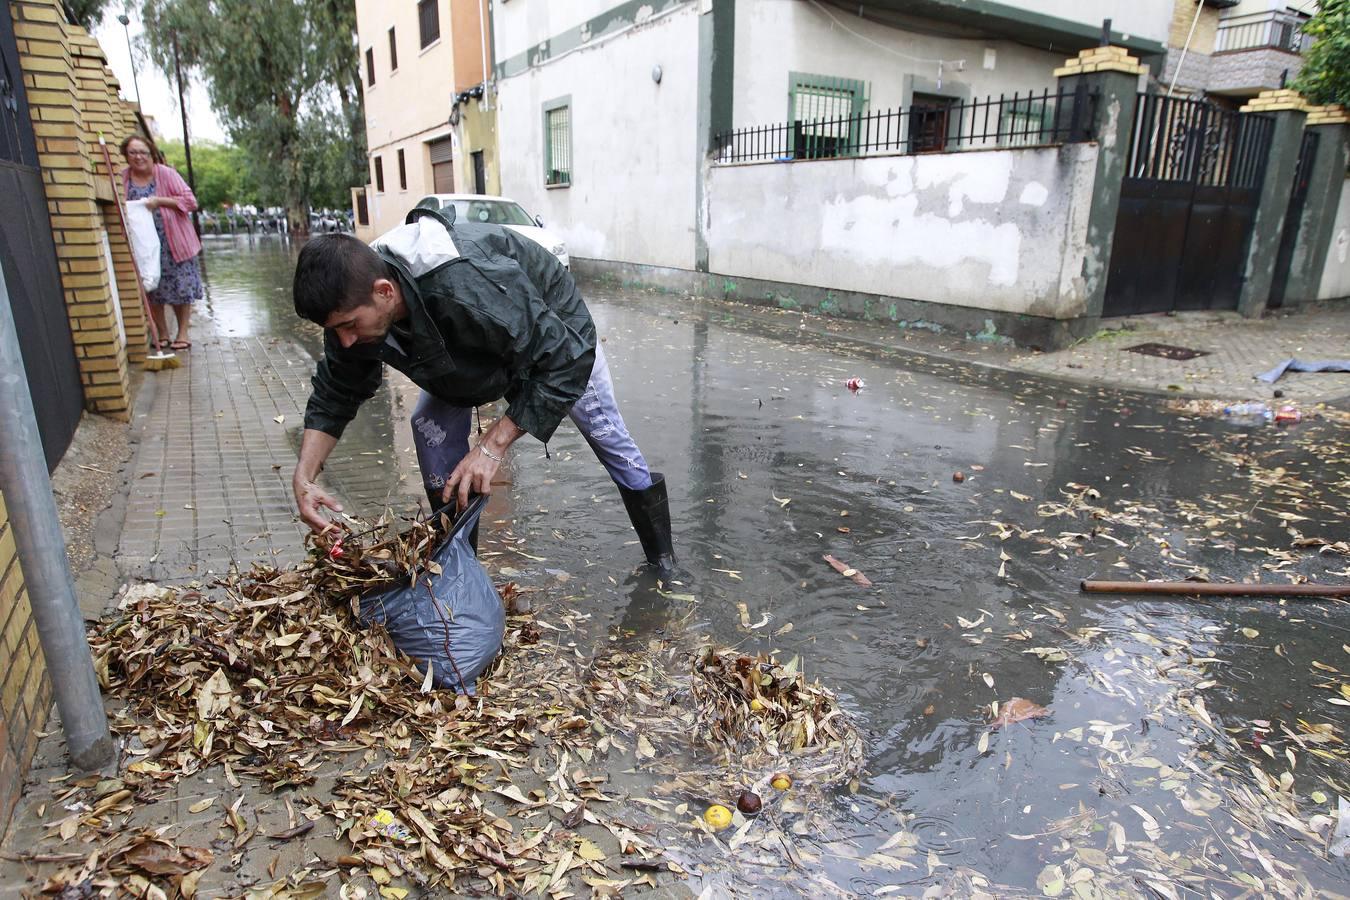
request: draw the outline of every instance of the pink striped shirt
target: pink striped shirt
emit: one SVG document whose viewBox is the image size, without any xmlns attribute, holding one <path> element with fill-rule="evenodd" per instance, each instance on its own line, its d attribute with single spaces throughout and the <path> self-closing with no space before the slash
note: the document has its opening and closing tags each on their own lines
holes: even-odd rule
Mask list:
<svg viewBox="0 0 1350 900">
<path fill-rule="evenodd" d="M 183 206 L 181 210 L 168 205 L 157 208 L 160 213 L 172 258 L 178 264 L 196 256 L 201 251 L 202 246 L 193 226 L 190 213 L 199 208 L 194 193 L 173 167 L 156 163 L 155 168 L 155 196 L 178 198 Z M 129 190 L 130 170 L 128 166 L 122 170 L 125 191 Z"/>
</svg>

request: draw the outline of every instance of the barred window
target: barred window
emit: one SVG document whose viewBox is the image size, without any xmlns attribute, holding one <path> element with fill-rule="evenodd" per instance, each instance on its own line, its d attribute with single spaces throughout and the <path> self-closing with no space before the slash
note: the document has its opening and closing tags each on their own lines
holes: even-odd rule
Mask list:
<svg viewBox="0 0 1350 900">
<path fill-rule="evenodd" d="M 545 182 L 547 186 L 569 186 L 572 180 L 571 147 L 570 99 L 561 99 L 545 105 L 544 120 L 544 132 Z"/>
<path fill-rule="evenodd" d="M 833 157 L 848 154 L 857 142 L 861 115 L 867 110 L 867 87 L 865 82 L 852 79 L 790 72 L 789 97 L 789 119 L 791 123 L 794 155 L 799 158 Z"/>
</svg>

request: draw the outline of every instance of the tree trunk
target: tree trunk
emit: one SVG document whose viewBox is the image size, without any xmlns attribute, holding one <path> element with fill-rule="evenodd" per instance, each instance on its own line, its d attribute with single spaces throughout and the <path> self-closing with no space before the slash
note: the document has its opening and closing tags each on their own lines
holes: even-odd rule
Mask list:
<svg viewBox="0 0 1350 900">
<path fill-rule="evenodd" d="M 292 235 L 307 236 L 309 232 L 309 222 L 307 204 L 299 197 L 292 195 L 287 198 L 287 217 L 289 225 L 289 230 Z"/>
</svg>

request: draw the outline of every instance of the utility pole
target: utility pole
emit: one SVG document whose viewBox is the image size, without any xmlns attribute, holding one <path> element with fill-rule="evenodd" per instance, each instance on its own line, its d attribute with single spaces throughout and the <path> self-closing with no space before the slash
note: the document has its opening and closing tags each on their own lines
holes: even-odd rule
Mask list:
<svg viewBox="0 0 1350 900">
<path fill-rule="evenodd" d="M 184 140 L 184 146 L 189 185 L 195 195 L 196 187 L 192 161 L 188 120 L 184 98 L 183 82 L 180 61 L 177 35 L 175 30 L 172 34 L 172 41 L 177 89 Z M 198 211 L 194 210 L 192 216 L 195 231 L 200 238 L 201 232 Z"/>
<path fill-rule="evenodd" d="M 0 481 L 24 579 L 72 764 L 83 771 L 98 769 L 112 760 L 115 751 L 67 558 L 65 542 L 40 441 L 33 403 L 22 361 L 19 339 L 4 275 L 0 271 Z"/>
</svg>

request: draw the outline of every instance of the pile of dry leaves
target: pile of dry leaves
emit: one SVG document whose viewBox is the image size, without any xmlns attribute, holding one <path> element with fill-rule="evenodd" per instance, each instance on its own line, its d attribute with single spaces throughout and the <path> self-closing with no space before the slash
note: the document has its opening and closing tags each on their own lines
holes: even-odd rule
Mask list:
<svg viewBox="0 0 1350 900">
<path fill-rule="evenodd" d="M 501 588 L 510 612 L 505 652 L 480 683 L 478 698 L 432 691 L 380 631 L 355 628 L 346 600 L 406 578 L 437 543 L 437 527 L 418 522 L 393 540 L 378 529 L 314 547 L 308 561 L 292 571 L 261 567 L 208 590 L 177 590 L 146 583 L 126 590 L 115 613 L 92 628 L 91 643 L 103 688 L 126 705 L 113 722 L 127 750 L 118 778 L 71 782 L 50 806 L 71 811 L 48 826 L 64 850 L 39 861 L 67 864 L 45 881 L 48 893 L 193 897 L 220 868 L 233 869 L 253 840 L 284 841 L 316 830 L 343 841 L 344 853 L 277 875 L 274 884 L 244 886 L 250 898 L 341 895 L 403 898 L 409 885 L 442 891 L 567 894 L 583 883 L 601 894 L 684 872 L 654 844 L 652 811 L 664 801 L 624 797 L 607 787 L 608 775 L 630 747 L 620 735 L 632 736 L 638 768 L 679 773 L 705 793 L 748 780 L 750 770 L 777 767 L 818 773 L 821 783 L 857 772 L 861 740 L 826 690 L 806 684 L 795 667 L 729 652 L 700 651 L 690 672 L 689 650 L 657 645 L 642 654 L 613 653 L 591 661 L 540 637 L 565 627 L 513 611 L 514 585 Z M 137 812 L 208 769 L 239 800 L 221 803 L 215 849 L 176 844 L 168 830 L 137 829 Z M 248 790 L 275 791 L 296 787 L 313 800 L 297 809 L 286 799 L 286 825 L 265 829 L 243 804 Z M 695 703 L 648 705 L 623 683 L 625 667 L 640 666 L 663 692 L 678 691 Z M 684 833 L 701 835 L 700 807 L 675 818 Z M 314 789 L 321 770 L 343 772 L 322 795 Z M 652 741 L 677 749 L 656 767 Z M 722 751 L 715 760 L 692 735 L 712 739 Z M 726 768 L 732 746 L 744 748 L 734 771 Z M 214 801 L 207 798 L 189 811 L 209 815 Z"/>
</svg>

